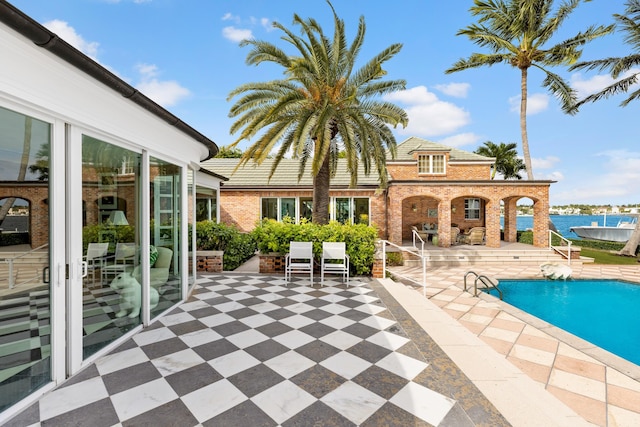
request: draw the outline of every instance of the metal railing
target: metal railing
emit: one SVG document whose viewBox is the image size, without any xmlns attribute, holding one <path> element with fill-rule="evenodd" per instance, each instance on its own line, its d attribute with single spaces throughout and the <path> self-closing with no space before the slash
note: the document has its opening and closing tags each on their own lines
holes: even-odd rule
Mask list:
<svg viewBox="0 0 640 427">
<path fill-rule="evenodd" d="M 473 271 L 468 271 L 464 277 L 464 291 L 467 291 L 467 278 L 470 274 L 475 276 L 474 285 L 474 291 L 473 296 L 478 297 L 478 282 L 482 283 L 485 289 L 494 289 L 498 292 L 500 300 L 504 299 L 502 291 L 498 288 L 498 283 L 494 282 L 492 279 L 485 275 L 479 275 Z"/>
<path fill-rule="evenodd" d="M 0 261 L 3 261 L 8 264 L 8 276 L 9 289 L 13 289 L 16 286 L 22 285 L 40 279 L 40 275 L 36 274 L 35 276 L 23 281 L 19 283 L 16 283 L 15 261 L 27 257 L 39 250 L 49 246 L 50 245 L 46 243 L 34 249 L 32 249 L 19 255 L 9 258 L 0 258 Z"/>
<path fill-rule="evenodd" d="M 425 242 L 424 241 L 416 230 L 412 230 L 412 237 L 413 247 L 417 248 L 416 243 L 416 239 L 420 241 L 421 243 L 421 253 L 424 253 L 424 246 Z"/>
<path fill-rule="evenodd" d="M 571 248 L 572 242 L 567 239 L 558 233 L 553 231 L 554 230 L 549 230 L 549 248 L 553 250 L 557 253 L 564 257 L 568 260 L 568 265 L 571 265 Z M 554 235 L 558 236 L 561 240 L 567 243 L 566 248 L 567 246 L 567 253 L 565 254 L 559 247 L 553 246 L 552 241 Z"/>
<path fill-rule="evenodd" d="M 426 295 L 426 265 L 428 256 L 424 255 L 424 250 L 420 253 L 410 250 L 405 247 L 399 246 L 386 240 L 379 240 L 380 243 L 382 255 L 383 273 L 383 277 L 386 277 L 387 271 L 386 253 L 386 249 L 387 245 L 397 248 L 400 252 L 400 253 L 404 252 L 409 253 L 421 259 L 422 275 L 422 280 L 423 281 L 419 282 L 411 277 L 395 273 L 391 273 L 401 278 L 412 282 L 422 286 L 423 290 L 423 295 L 427 296 Z"/>
</svg>

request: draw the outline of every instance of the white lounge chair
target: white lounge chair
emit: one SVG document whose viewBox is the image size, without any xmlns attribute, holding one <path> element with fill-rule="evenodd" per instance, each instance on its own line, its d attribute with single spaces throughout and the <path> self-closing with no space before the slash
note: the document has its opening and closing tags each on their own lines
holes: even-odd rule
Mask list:
<svg viewBox="0 0 640 427">
<path fill-rule="evenodd" d="M 114 277 L 121 273 L 127 272 L 131 272 L 135 266 L 134 264 L 136 256 L 136 247 L 135 243 L 117 243 L 114 256 L 108 259 L 111 263 L 103 266 L 101 269 L 102 281 L 104 281 Z"/>
<path fill-rule="evenodd" d="M 308 273 L 311 286 L 313 286 L 313 246 L 312 242 L 302 242 L 290 241 L 290 251 L 285 257 L 285 281 L 289 282 L 293 273 Z"/>
<path fill-rule="evenodd" d="M 321 283 L 324 287 L 324 274 L 327 273 L 341 275 L 348 288 L 349 280 L 349 257 L 346 253 L 346 247 L 344 242 L 323 242 L 323 249 L 321 263 Z"/>
<path fill-rule="evenodd" d="M 92 283 L 95 283 L 95 273 L 96 269 L 101 269 L 104 264 L 104 258 L 107 254 L 109 246 L 108 242 L 104 243 L 89 243 L 87 249 L 87 254 L 82 258 L 86 266 L 87 275 L 90 271 L 92 275 Z"/>
</svg>

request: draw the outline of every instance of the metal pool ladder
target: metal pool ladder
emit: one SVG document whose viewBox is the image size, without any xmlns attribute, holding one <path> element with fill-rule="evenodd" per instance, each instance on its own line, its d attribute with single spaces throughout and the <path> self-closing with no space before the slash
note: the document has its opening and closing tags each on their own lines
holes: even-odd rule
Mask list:
<svg viewBox="0 0 640 427">
<path fill-rule="evenodd" d="M 490 289 L 492 288 L 498 291 L 499 296 L 500 300 L 503 300 L 503 292 L 499 289 L 497 281 L 494 282 L 492 279 L 485 275 L 479 275 L 473 271 L 468 271 L 464 277 L 464 291 L 467 291 L 467 278 L 470 274 L 475 276 L 474 285 L 474 292 L 473 294 L 476 298 L 478 295 L 478 282 L 484 285 L 484 289 Z"/>
</svg>

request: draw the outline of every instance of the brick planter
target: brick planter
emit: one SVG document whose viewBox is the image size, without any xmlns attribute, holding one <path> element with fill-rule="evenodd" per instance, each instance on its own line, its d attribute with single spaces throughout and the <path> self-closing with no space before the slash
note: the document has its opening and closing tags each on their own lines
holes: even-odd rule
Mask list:
<svg viewBox="0 0 640 427">
<path fill-rule="evenodd" d="M 219 273 L 223 271 L 223 251 L 197 251 L 196 256 L 196 270 L 200 272 Z"/>
<path fill-rule="evenodd" d="M 270 253 L 268 254 L 259 254 L 259 272 L 268 274 L 275 273 L 284 273 L 285 263 L 285 255 L 278 253 Z"/>
</svg>

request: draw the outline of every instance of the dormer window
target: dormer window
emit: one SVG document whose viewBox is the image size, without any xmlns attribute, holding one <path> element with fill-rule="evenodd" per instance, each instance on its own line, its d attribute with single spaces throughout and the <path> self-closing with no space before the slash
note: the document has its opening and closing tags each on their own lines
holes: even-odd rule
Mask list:
<svg viewBox="0 0 640 427">
<path fill-rule="evenodd" d="M 418 157 L 418 174 L 445 174 L 445 154 L 419 154 Z"/>
</svg>

